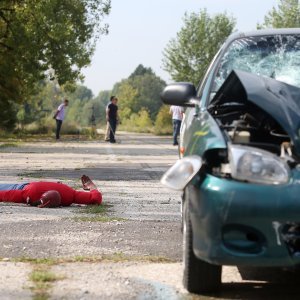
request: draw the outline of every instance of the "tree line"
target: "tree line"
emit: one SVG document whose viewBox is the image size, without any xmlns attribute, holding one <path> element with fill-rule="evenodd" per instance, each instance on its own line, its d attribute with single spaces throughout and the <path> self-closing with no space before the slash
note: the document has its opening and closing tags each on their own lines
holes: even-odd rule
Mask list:
<svg viewBox="0 0 300 300">
<path fill-rule="evenodd" d="M 58 106 L 65 98 L 69 98 L 69 105 L 67 111 L 67 117 L 64 123 L 64 130 L 74 133 L 87 127 L 101 126 L 106 124 L 105 110 L 111 95 L 116 95 L 120 100 L 118 104 L 120 114 L 121 125 L 124 129 L 129 130 L 133 128 L 137 131 L 146 131 L 153 132 L 153 127 L 155 124 L 157 116 L 161 108 L 160 94 L 166 83 L 154 73 L 152 69 L 139 65 L 128 78 L 116 83 L 111 90 L 106 91 L 102 91 L 95 97 L 90 89 L 82 85 L 74 85 L 74 89 L 70 91 L 63 86 L 60 86 L 57 81 L 45 80 L 39 83 L 38 92 L 30 98 L 30 101 L 25 101 L 19 108 L 17 115 L 17 122 L 19 129 L 28 131 L 32 133 L 38 132 L 43 133 L 47 133 L 54 130 L 53 114 Z"/>
<path fill-rule="evenodd" d="M 155 131 L 159 133 L 171 132 L 169 109 L 161 104 L 159 95 L 166 83 L 150 69 L 140 64 L 128 78 L 116 83 L 111 91 L 102 91 L 96 96 L 86 87 L 77 83 L 82 78 L 81 69 L 89 64 L 95 48 L 95 43 L 100 36 L 108 33 L 108 27 L 104 22 L 105 16 L 109 14 L 111 7 L 110 0 L 39 0 L 7 0 L 1 1 L 0 10 L 0 128 L 4 129 L 25 128 L 49 130 L 54 122 L 50 118 L 64 96 L 69 98 L 68 119 L 70 130 L 96 125 L 105 124 L 105 107 L 111 95 L 116 95 L 119 99 L 120 114 L 123 128 L 139 131 Z M 197 85 L 201 80 L 209 63 L 227 37 L 236 29 L 236 19 L 232 16 L 222 12 L 211 17 L 205 8 L 196 13 L 185 14 L 183 18 L 184 23 L 176 37 L 172 38 L 163 50 L 163 67 L 174 81 L 189 81 Z M 257 24 L 257 28 L 269 28 L 300 27 L 300 6 L 298 0 L 282 0 L 266 14 L 263 24 Z"/>
<path fill-rule="evenodd" d="M 13 129 L 16 122 L 16 112 L 19 108 L 16 104 L 23 103 L 36 93 L 40 87 L 40 82 L 47 79 L 56 81 L 61 85 L 71 85 L 81 78 L 81 70 L 90 63 L 95 47 L 95 43 L 100 36 L 107 33 L 108 27 L 103 21 L 104 17 L 110 13 L 110 0 L 38 0 L 1 0 L 0 6 L 0 128 Z"/>
</svg>

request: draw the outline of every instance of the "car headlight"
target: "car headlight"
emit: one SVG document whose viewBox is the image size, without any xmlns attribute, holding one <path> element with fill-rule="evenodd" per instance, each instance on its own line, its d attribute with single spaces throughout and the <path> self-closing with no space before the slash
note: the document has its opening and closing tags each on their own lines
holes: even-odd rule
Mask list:
<svg viewBox="0 0 300 300">
<path fill-rule="evenodd" d="M 229 145 L 229 159 L 231 168 L 231 172 L 232 177 L 239 180 L 243 180 L 256 183 L 269 184 L 283 184 L 288 182 L 290 177 L 290 170 L 287 164 L 277 156 L 269 152 L 255 148 L 245 146 L 233 145 Z"/>
<path fill-rule="evenodd" d="M 165 173 L 161 179 L 161 183 L 170 188 L 176 190 L 183 190 L 185 187 L 196 174 L 200 169 L 202 165 L 202 161 L 200 157 L 198 156 L 189 156 L 183 158 L 179 160 Z"/>
</svg>

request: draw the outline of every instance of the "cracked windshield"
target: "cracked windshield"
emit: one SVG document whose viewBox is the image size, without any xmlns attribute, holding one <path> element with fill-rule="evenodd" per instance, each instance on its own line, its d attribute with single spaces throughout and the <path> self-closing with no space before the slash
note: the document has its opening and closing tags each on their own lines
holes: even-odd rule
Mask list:
<svg viewBox="0 0 300 300">
<path fill-rule="evenodd" d="M 232 70 L 240 70 L 259 75 L 273 78 L 291 85 L 300 87 L 300 35 L 292 35 L 280 36 L 275 36 L 253 37 L 249 38 L 239 39 L 233 42 L 229 47 L 222 60 L 217 74 L 215 78 L 214 87 L 214 91 L 218 90 Z"/>
</svg>

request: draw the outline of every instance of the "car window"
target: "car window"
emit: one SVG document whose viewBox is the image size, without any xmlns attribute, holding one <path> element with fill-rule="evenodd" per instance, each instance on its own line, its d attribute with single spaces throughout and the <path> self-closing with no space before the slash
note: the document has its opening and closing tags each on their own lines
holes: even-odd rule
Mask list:
<svg viewBox="0 0 300 300">
<path fill-rule="evenodd" d="M 232 42 L 225 52 L 220 61 L 219 67 L 213 82 L 212 92 L 216 92 L 220 87 L 232 70 L 240 70 L 256 74 L 258 75 L 270 77 L 283 82 L 300 87 L 300 35 L 274 35 L 270 36 L 264 36 L 250 37 L 238 39 Z"/>
</svg>

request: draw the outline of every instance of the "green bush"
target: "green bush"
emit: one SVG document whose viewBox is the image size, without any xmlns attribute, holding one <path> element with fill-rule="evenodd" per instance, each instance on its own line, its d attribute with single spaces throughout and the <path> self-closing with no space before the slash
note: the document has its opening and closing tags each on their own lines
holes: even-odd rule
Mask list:
<svg viewBox="0 0 300 300">
<path fill-rule="evenodd" d="M 119 129 L 134 132 L 138 132 L 149 133 L 153 132 L 153 126 L 148 110 L 144 108 L 142 108 L 137 114 L 135 113 L 132 114 L 129 119 L 122 120 L 122 124 L 119 127 Z"/>
<path fill-rule="evenodd" d="M 48 118 L 44 118 L 39 121 L 34 122 L 25 126 L 24 131 L 25 133 L 34 134 L 54 134 L 56 130 L 56 121 L 51 117 L 46 117 Z M 76 122 L 68 120 L 64 121 L 61 129 L 61 133 L 64 134 L 75 135 L 79 134 L 81 129 L 77 124 Z"/>
<path fill-rule="evenodd" d="M 54 120 L 53 119 L 45 118 L 40 120 L 29 124 L 24 127 L 24 133 L 35 134 L 50 134 L 54 132 L 55 128 L 56 125 Z"/>
<path fill-rule="evenodd" d="M 80 131 L 80 135 L 86 136 L 87 137 L 91 139 L 94 139 L 99 138 L 100 135 L 97 132 L 96 128 L 94 127 L 82 127 Z"/>
<path fill-rule="evenodd" d="M 170 107 L 165 105 L 163 105 L 160 109 L 156 118 L 155 123 L 154 129 L 154 133 L 158 135 L 165 135 L 172 134 L 173 131 L 171 114 L 169 113 Z"/>
<path fill-rule="evenodd" d="M 75 122 L 65 121 L 64 121 L 62 125 L 61 132 L 63 134 L 75 135 L 80 134 L 81 129 Z"/>
</svg>

